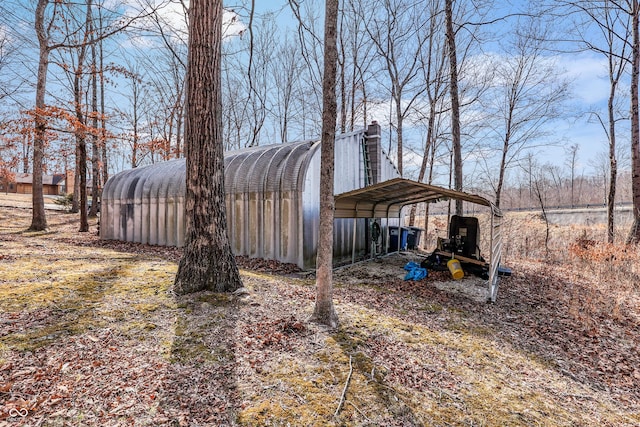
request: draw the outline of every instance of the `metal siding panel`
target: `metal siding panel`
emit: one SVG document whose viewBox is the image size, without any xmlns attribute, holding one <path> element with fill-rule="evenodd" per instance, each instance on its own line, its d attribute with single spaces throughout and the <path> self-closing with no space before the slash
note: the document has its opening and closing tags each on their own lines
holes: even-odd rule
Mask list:
<svg viewBox="0 0 640 427">
<path fill-rule="evenodd" d="M 382 175 L 381 182 L 395 178 L 400 177 L 398 170 L 394 163 L 390 160 L 386 153 L 383 152 L 383 159 L 381 171 Z"/>
<path fill-rule="evenodd" d="M 126 189 L 131 178 L 135 176 L 136 170 L 131 170 L 122 173 L 117 179 L 113 195 L 115 201 L 112 221 L 113 227 L 113 239 L 126 240 Z"/>
<path fill-rule="evenodd" d="M 273 198 L 273 193 L 263 193 L 264 206 L 263 219 L 264 217 L 262 234 L 263 238 L 263 244 L 262 253 L 265 258 L 273 259 L 274 255 L 274 216 L 273 207 L 274 203 Z"/>
<path fill-rule="evenodd" d="M 146 176 L 139 171 L 138 172 L 141 176 L 136 186 L 134 195 L 133 200 L 133 233 L 129 240 L 136 242 L 140 242 L 142 225 L 144 224 L 142 216 L 142 205 L 140 196 L 139 198 L 140 189 L 143 187 L 146 180 Z"/>
<path fill-rule="evenodd" d="M 179 247 L 183 247 L 185 243 L 186 231 L 186 225 L 185 204 L 185 200 L 184 196 L 180 197 L 176 197 L 177 201 L 177 214 L 176 218 L 177 228 L 176 227 L 177 245 Z"/>
<path fill-rule="evenodd" d="M 141 199 L 141 217 L 143 222 L 141 225 L 141 242 L 145 244 L 149 244 L 151 239 L 150 236 L 150 205 L 151 201 L 150 190 L 150 183 L 144 187 L 140 197 Z"/>
<path fill-rule="evenodd" d="M 290 239 L 294 237 L 292 232 L 289 227 L 293 219 L 290 216 L 290 200 L 287 193 L 280 193 L 279 212 L 280 210 L 279 221 L 279 258 L 283 261 L 288 262 L 288 257 L 290 253 L 289 243 Z"/>
<path fill-rule="evenodd" d="M 170 205 L 168 212 L 167 223 L 167 245 L 174 246 L 179 246 L 180 238 L 179 230 L 181 221 L 183 216 L 181 210 L 184 210 L 184 206 L 181 202 L 180 194 L 184 194 L 186 188 L 185 175 L 182 171 L 186 172 L 182 161 L 172 161 L 168 174 L 169 177 L 166 196 L 167 200 Z"/>
<path fill-rule="evenodd" d="M 246 228 L 248 235 L 249 242 L 248 246 L 247 255 L 255 257 L 258 256 L 258 249 L 260 240 L 259 235 L 261 227 L 260 223 L 261 215 L 258 214 L 260 206 L 257 193 L 249 193 L 248 198 L 247 227 Z"/>
<path fill-rule="evenodd" d="M 360 134 L 352 134 L 347 136 L 336 137 L 334 189 L 334 194 L 337 194 L 353 190 L 362 186 L 360 175 L 361 152 L 360 145 Z"/>
<path fill-rule="evenodd" d="M 166 198 L 166 204 L 167 208 L 166 213 L 166 246 L 176 246 L 176 237 L 175 233 L 176 225 L 176 207 L 175 198 L 172 196 Z"/>
<path fill-rule="evenodd" d="M 125 211 L 121 212 L 125 231 L 125 240 L 130 241 L 133 239 L 134 235 L 133 231 L 134 225 L 134 203 L 135 189 L 140 179 L 139 171 L 131 181 L 122 189 L 126 192 L 124 210 Z"/>
<path fill-rule="evenodd" d="M 158 236 L 157 232 L 158 226 L 158 201 L 156 197 L 154 197 L 154 192 L 150 190 L 149 201 L 149 244 L 155 245 L 158 244 Z"/>
<path fill-rule="evenodd" d="M 319 194 L 320 172 L 320 150 L 318 145 L 309 159 L 304 177 L 302 193 L 303 243 L 302 251 L 303 263 L 303 268 L 307 268 L 315 266 L 316 258 L 316 251 L 318 240 L 319 218 Z"/>
<path fill-rule="evenodd" d="M 234 253 L 238 255 L 246 255 L 246 246 L 244 237 L 247 233 L 245 229 L 246 222 L 246 216 L 244 207 L 245 203 L 244 197 L 244 193 L 237 193 L 228 195 L 230 201 L 233 201 L 228 212 L 227 219 L 230 226 L 229 235 L 233 237 L 232 247 L 234 248 Z"/>
</svg>

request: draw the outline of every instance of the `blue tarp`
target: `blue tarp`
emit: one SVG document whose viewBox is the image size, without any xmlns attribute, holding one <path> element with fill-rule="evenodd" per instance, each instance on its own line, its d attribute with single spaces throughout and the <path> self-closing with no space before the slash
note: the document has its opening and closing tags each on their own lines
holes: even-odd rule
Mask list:
<svg viewBox="0 0 640 427">
<path fill-rule="evenodd" d="M 423 268 L 418 264 L 410 260 L 404 267 L 407 272 L 403 280 L 421 280 L 427 277 L 428 273 L 426 268 Z"/>
</svg>

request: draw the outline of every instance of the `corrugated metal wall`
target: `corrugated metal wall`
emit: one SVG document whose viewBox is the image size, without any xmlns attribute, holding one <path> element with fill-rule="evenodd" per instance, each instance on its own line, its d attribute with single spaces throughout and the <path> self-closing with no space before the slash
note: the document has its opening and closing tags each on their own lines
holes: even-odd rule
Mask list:
<svg viewBox="0 0 640 427">
<path fill-rule="evenodd" d="M 276 260 L 296 264 L 303 268 L 313 267 L 315 262 L 319 222 L 320 143 L 316 141 L 258 147 L 225 153 L 225 186 L 229 237 L 235 254 Z M 113 239 L 160 245 L 183 246 L 185 236 L 185 161 L 181 159 L 116 173 L 106 184 L 103 193 L 100 234 L 102 239 Z M 365 182 L 364 151 L 365 131 L 361 131 L 336 137 L 335 154 L 335 194 L 363 187 Z M 366 249 L 366 221 L 361 219 L 356 222 L 348 219 L 335 221 L 334 256 L 338 259 L 351 256 L 353 247 L 353 229 L 356 228 L 356 252 L 362 254 Z M 397 169 L 384 154 L 381 181 L 397 176 Z"/>
<path fill-rule="evenodd" d="M 183 246 L 185 236 L 184 196 L 185 190 L 185 167 L 184 160 L 174 160 L 150 166 L 124 171 L 110 178 L 104 188 L 101 209 L 100 234 L 103 239 L 114 239 L 149 244 L 173 246 Z"/>
<path fill-rule="evenodd" d="M 225 157 L 225 181 L 229 234 L 234 254 L 271 259 L 302 265 L 302 228 L 300 222 L 302 207 L 301 193 L 304 182 L 303 177 L 306 171 L 306 166 L 318 148 L 318 144 L 313 142 L 283 144 L 238 151 L 227 153 Z"/>
</svg>

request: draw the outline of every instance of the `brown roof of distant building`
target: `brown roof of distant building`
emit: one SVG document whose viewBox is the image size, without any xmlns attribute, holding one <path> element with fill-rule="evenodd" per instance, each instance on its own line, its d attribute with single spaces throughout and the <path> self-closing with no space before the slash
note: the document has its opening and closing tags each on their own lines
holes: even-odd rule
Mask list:
<svg viewBox="0 0 640 427">
<path fill-rule="evenodd" d="M 43 175 L 43 185 L 60 185 L 65 179 L 65 174 L 55 174 L 53 175 Z M 15 176 L 15 182 L 23 184 L 33 184 L 33 174 L 27 173 L 17 173 Z"/>
</svg>

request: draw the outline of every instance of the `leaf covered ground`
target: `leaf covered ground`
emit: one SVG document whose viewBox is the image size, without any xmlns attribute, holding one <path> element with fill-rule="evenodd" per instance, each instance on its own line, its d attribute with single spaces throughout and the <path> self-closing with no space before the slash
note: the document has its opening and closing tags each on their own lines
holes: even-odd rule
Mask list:
<svg viewBox="0 0 640 427">
<path fill-rule="evenodd" d="M 78 233 L 77 216 L 48 210 L 49 231 L 37 233 L 25 231 L 30 222 L 30 209 L 0 208 L 0 426 L 264 426 L 311 426 L 315 425 L 384 426 L 640 426 L 640 320 L 637 288 L 628 288 L 624 299 L 607 306 L 613 295 L 599 295 L 601 276 L 586 268 L 579 274 L 567 274 L 565 264 L 519 260 L 512 277 L 503 279 L 496 304 L 481 303 L 474 297 L 478 282 L 470 278 L 451 287 L 446 272 L 432 272 L 421 282 L 402 281 L 404 258 L 385 260 L 384 266 L 361 264 L 335 271 L 335 302 L 341 324 L 335 331 L 308 322 L 314 303 L 314 281 L 293 267 L 267 261 L 239 259 L 244 283 L 250 294 L 242 297 L 204 292 L 184 297 L 175 297 L 170 290 L 180 250 L 98 240 L 94 220 L 90 233 Z"/>
</svg>

